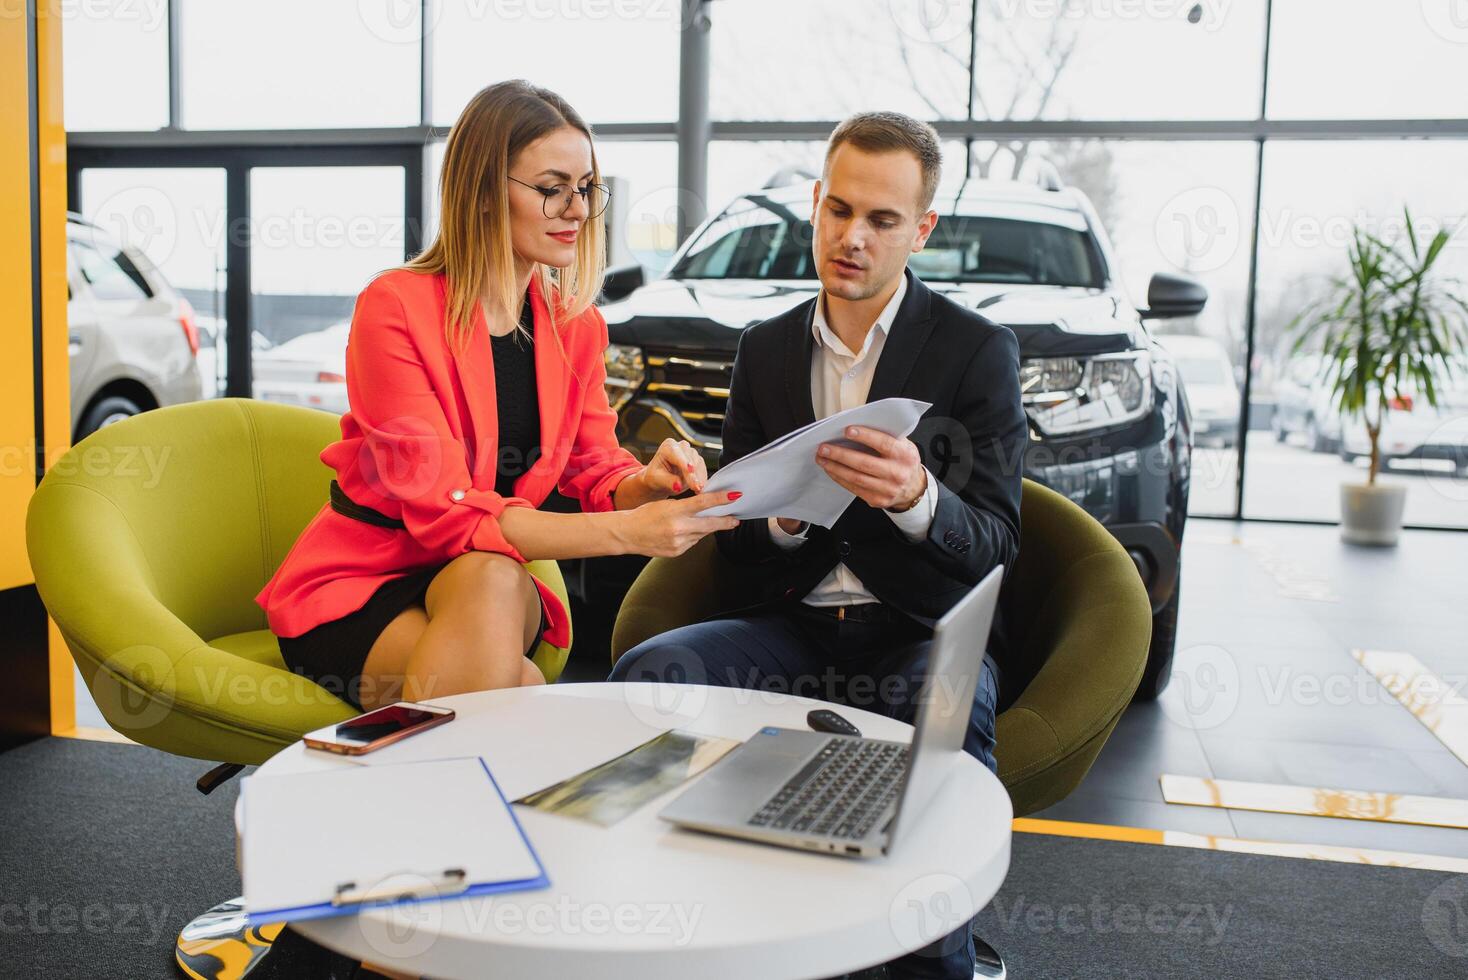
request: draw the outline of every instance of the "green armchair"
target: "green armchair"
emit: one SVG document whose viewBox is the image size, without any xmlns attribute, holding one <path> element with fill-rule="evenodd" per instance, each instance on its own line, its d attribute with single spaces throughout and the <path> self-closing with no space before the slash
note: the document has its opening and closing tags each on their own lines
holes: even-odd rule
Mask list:
<svg viewBox="0 0 1468 980">
<path fill-rule="evenodd" d="M 332 471 L 318 460 L 321 450 L 340 435 L 338 415 L 238 397 L 161 408 L 103 427 L 74 447 L 49 468 L 27 510 L 27 545 L 38 591 L 109 726 L 138 743 L 175 754 L 224 763 L 198 783 L 205 793 L 243 765 L 261 763 L 308 731 L 349 718 L 357 711 L 325 689 L 286 669 L 256 596 L 326 498 Z M 187 927 L 179 939 L 179 962 L 192 976 L 205 976 L 203 963 L 248 965 L 271 937 L 245 936 L 237 901 L 223 903 Z M 551 683 L 559 677 L 569 651 L 543 643 L 533 658 Z M 535 562 L 529 569 L 568 603 L 562 577 L 554 562 Z M 209 976 L 238 975 L 216 965 Z M 234 951 L 221 952 L 222 942 L 236 942 Z"/>
<path fill-rule="evenodd" d="M 1146 662 L 1151 633 L 1151 611 L 1146 591 L 1126 550 L 1093 518 L 1070 500 L 1030 480 L 1023 481 L 1022 538 L 1017 561 L 1008 571 L 1000 602 L 1012 646 L 996 726 L 996 759 L 1017 816 L 1033 813 L 1064 798 L 1082 781 L 1136 690 Z M 748 571 L 725 562 L 709 537 L 679 558 L 654 560 L 646 566 L 626 596 L 614 626 L 611 647 L 613 661 L 643 640 L 754 599 Z"/>
</svg>

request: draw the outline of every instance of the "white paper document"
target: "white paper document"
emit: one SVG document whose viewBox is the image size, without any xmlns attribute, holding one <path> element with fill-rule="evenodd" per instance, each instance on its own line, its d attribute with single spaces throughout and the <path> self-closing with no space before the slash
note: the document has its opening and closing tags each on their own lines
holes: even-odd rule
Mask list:
<svg viewBox="0 0 1468 980">
<path fill-rule="evenodd" d="M 245 904 L 250 924 L 353 913 L 364 904 L 413 898 L 430 900 L 461 882 L 460 894 L 481 894 L 545 886 L 547 880 L 542 865 L 481 758 L 469 757 L 277 775 L 253 775 L 242 782 L 242 873 Z"/>
<path fill-rule="evenodd" d="M 737 490 L 743 494 L 740 500 L 701 511 L 701 516 L 732 516 L 744 519 L 783 517 L 831 528 L 855 497 L 829 477 L 816 461 L 817 448 L 823 443 L 832 442 L 865 449 L 843 436 L 846 426 L 869 428 L 902 438 L 910 434 L 932 403 L 895 397 L 871 402 L 824 418 L 793 431 L 720 469 L 706 483 L 705 492 Z"/>
</svg>

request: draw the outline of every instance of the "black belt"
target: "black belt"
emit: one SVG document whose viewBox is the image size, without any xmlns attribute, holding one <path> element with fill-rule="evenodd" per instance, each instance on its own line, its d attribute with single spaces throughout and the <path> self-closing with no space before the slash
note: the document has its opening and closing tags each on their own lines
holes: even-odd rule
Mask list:
<svg viewBox="0 0 1468 980">
<path fill-rule="evenodd" d="M 855 604 L 831 606 L 818 606 L 801 603 L 803 608 L 832 619 L 843 621 L 889 623 L 912 621 L 909 617 L 893 607 L 880 602 L 856 603 Z"/>
<path fill-rule="evenodd" d="M 374 509 L 354 502 L 343 491 L 336 480 L 332 479 L 330 483 L 330 505 L 336 512 L 360 521 L 382 527 L 403 530 L 407 529 L 405 523 L 399 519 L 393 518 Z"/>
</svg>

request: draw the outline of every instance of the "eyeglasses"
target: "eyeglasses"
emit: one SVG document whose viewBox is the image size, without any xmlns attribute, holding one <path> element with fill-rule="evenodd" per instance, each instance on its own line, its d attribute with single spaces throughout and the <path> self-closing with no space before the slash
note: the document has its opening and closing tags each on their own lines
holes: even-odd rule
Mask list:
<svg viewBox="0 0 1468 980">
<path fill-rule="evenodd" d="M 542 197 L 542 208 L 545 218 L 560 218 L 569 210 L 574 196 L 579 195 L 587 207 L 587 220 L 599 217 L 605 210 L 610 196 L 608 188 L 603 184 L 590 183 L 583 187 L 574 188 L 569 185 L 560 183 L 547 187 L 529 183 L 507 175 L 508 179 L 538 192 Z"/>
</svg>

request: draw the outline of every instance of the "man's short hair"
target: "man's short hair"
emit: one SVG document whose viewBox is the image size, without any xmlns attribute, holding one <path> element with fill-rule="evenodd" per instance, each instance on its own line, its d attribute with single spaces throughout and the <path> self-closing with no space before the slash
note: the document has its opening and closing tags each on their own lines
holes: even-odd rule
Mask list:
<svg viewBox="0 0 1468 980">
<path fill-rule="evenodd" d="M 823 176 L 828 170 L 831 156 L 841 144 L 849 143 L 866 152 L 906 151 L 914 155 L 920 164 L 922 176 L 922 186 L 919 211 L 925 211 L 931 206 L 941 175 L 942 158 L 938 134 L 931 125 L 901 113 L 889 111 L 872 111 L 852 115 L 839 124 L 829 138 L 823 168 Z"/>
</svg>

